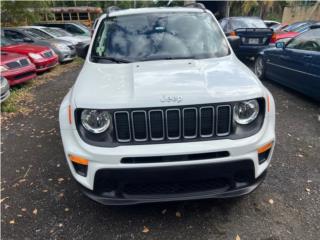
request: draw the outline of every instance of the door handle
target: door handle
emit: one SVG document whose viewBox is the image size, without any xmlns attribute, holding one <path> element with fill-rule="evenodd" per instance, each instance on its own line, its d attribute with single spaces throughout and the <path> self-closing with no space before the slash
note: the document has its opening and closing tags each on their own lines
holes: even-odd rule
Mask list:
<svg viewBox="0 0 320 240">
<path fill-rule="evenodd" d="M 304 55 L 303 58 L 308 59 L 312 59 L 312 56 L 310 55 Z"/>
</svg>

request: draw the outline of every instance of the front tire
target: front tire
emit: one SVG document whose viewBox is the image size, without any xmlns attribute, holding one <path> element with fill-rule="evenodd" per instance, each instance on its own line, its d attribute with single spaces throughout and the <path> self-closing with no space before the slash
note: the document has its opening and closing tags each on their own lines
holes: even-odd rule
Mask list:
<svg viewBox="0 0 320 240">
<path fill-rule="evenodd" d="M 255 61 L 254 68 L 254 72 L 260 80 L 264 80 L 265 78 L 265 64 L 264 60 L 262 56 L 258 56 Z"/>
</svg>

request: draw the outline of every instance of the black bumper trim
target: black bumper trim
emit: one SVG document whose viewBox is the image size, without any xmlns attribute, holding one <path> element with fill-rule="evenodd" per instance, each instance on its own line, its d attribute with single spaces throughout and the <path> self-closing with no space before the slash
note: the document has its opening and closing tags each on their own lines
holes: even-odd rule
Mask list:
<svg viewBox="0 0 320 240">
<path fill-rule="evenodd" d="M 145 203 L 163 202 L 215 198 L 224 198 L 235 197 L 247 194 L 256 189 L 263 180 L 266 174 L 266 171 L 260 175 L 257 179 L 254 176 L 254 166 L 252 160 L 241 160 L 232 162 L 183 166 L 148 168 L 122 169 L 103 169 L 96 172 L 94 190 L 90 190 L 82 186 L 81 189 L 86 196 L 95 201 L 107 205 L 129 205 Z"/>
<path fill-rule="evenodd" d="M 146 203 L 156 203 L 165 202 L 184 201 L 192 200 L 207 199 L 216 199 L 231 198 L 238 197 L 249 194 L 255 190 L 263 181 L 266 175 L 266 171 L 258 177 L 253 184 L 247 187 L 225 192 L 219 193 L 203 194 L 199 193 L 192 195 L 180 195 L 167 197 L 157 198 L 130 199 L 117 198 L 113 198 L 103 197 L 96 194 L 92 191 L 84 187 L 80 184 L 80 188 L 83 193 L 89 198 L 95 201 L 104 205 L 116 206 L 125 205 L 134 205 Z"/>
</svg>

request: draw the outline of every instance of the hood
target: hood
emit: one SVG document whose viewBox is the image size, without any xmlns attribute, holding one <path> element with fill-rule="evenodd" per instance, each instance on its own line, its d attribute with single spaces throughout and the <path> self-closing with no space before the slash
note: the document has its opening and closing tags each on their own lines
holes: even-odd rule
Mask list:
<svg viewBox="0 0 320 240">
<path fill-rule="evenodd" d="M 76 37 L 69 36 L 66 36 L 62 37 L 58 37 L 58 39 L 70 42 L 71 43 L 74 45 L 78 44 L 79 43 L 78 39 L 74 38 Z"/>
<path fill-rule="evenodd" d="M 253 73 L 237 59 L 233 55 L 223 58 L 200 60 L 169 60 L 142 62 L 123 64 L 97 64 L 86 61 L 75 84 L 72 92 L 74 101 L 77 107 L 84 108 L 100 108 L 104 109 L 125 108 L 150 107 L 188 105 L 224 102 L 235 101 L 249 99 L 263 96 L 263 86 Z"/>
<path fill-rule="evenodd" d="M 1 48 L 2 51 L 17 53 L 23 54 L 34 53 L 39 53 L 45 51 L 50 50 L 48 47 L 39 45 L 27 44 L 15 44 L 17 45 L 3 46 Z"/>
<path fill-rule="evenodd" d="M 1 61 L 0 59 L 1 64 L 7 64 L 5 63 L 16 61 L 21 59 L 25 59 L 26 57 L 22 55 L 13 53 L 5 52 L 1 52 Z"/>
<path fill-rule="evenodd" d="M 58 44 L 64 44 L 68 46 L 70 45 L 74 45 L 69 41 L 67 41 L 62 39 L 50 38 L 52 39 L 44 40 L 43 41 L 43 42 L 47 42 L 51 44 L 53 43 Z"/>
</svg>

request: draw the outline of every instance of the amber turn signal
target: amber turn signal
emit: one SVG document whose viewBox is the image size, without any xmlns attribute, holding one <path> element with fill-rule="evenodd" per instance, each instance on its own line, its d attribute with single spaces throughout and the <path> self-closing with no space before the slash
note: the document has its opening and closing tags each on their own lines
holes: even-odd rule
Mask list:
<svg viewBox="0 0 320 240">
<path fill-rule="evenodd" d="M 271 149 L 271 148 L 273 144 L 272 142 L 270 143 L 269 143 L 259 148 L 257 149 L 259 150 L 257 150 L 259 154 L 260 154 L 267 151 L 267 150 Z"/>
<path fill-rule="evenodd" d="M 74 155 L 69 154 L 69 159 L 73 162 L 78 164 L 85 165 L 87 166 L 89 161 L 87 159 Z"/>
</svg>

